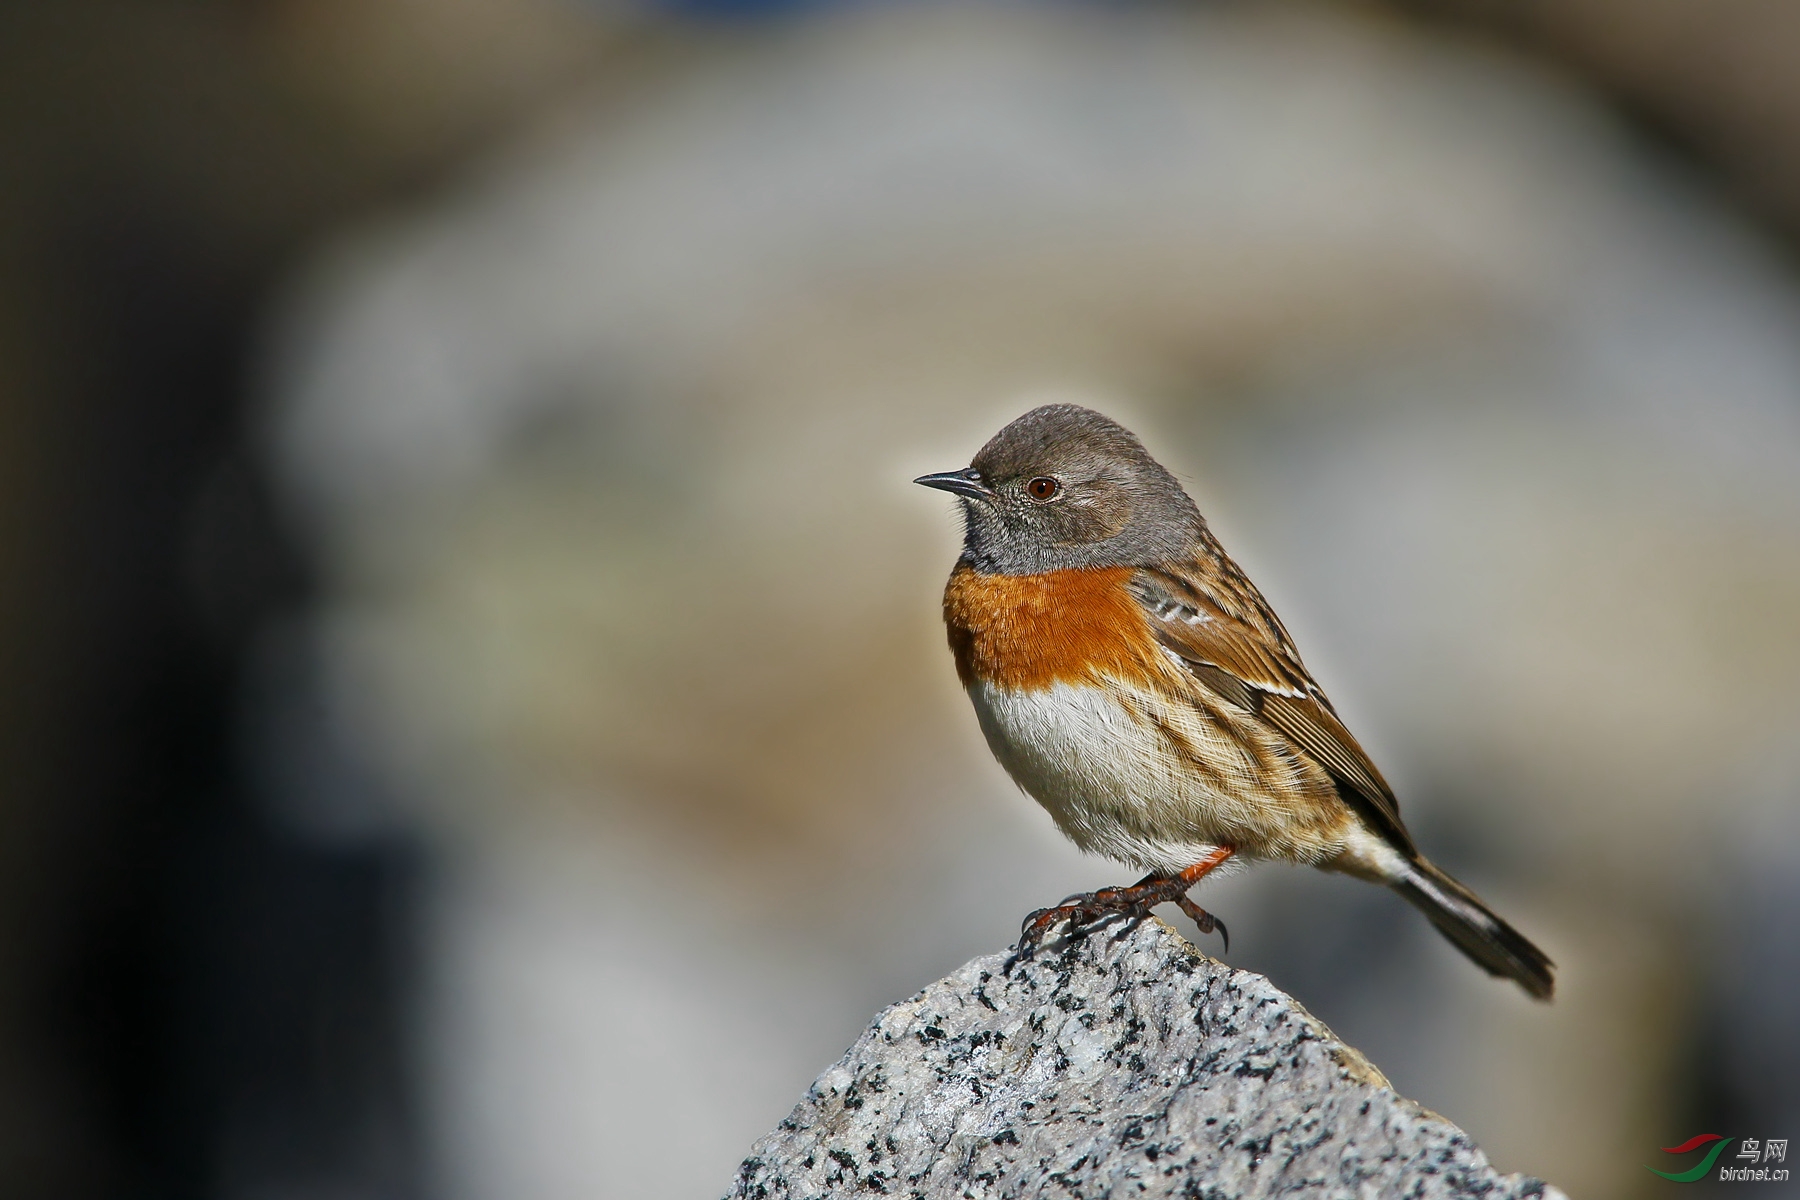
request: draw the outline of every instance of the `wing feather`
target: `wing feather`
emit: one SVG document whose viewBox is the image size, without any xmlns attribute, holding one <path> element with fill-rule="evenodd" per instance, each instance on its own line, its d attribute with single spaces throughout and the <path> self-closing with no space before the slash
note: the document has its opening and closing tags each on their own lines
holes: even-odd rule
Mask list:
<svg viewBox="0 0 1800 1200">
<path fill-rule="evenodd" d="M 1145 568 L 1135 575 L 1132 587 L 1160 643 L 1184 662 L 1200 682 L 1225 699 L 1254 714 L 1330 775 L 1340 792 L 1387 840 L 1411 858 L 1418 853 L 1402 821 L 1393 792 L 1306 670 L 1285 629 L 1252 584 L 1224 558 L 1225 567 L 1213 573 L 1197 562 L 1191 569 Z"/>
</svg>

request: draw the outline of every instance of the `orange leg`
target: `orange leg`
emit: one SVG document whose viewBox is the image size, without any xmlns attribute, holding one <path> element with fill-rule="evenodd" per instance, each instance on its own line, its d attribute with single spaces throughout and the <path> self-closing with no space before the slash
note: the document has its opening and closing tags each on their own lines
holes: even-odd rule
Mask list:
<svg viewBox="0 0 1800 1200">
<path fill-rule="evenodd" d="M 1171 876 L 1151 875 L 1126 888 L 1110 888 L 1070 896 L 1057 906 L 1035 911 L 1025 918 L 1015 958 L 1029 958 L 1048 932 L 1057 925 L 1068 921 L 1072 932 L 1113 916 L 1124 916 L 1134 921 L 1143 918 L 1157 904 L 1174 901 L 1197 925 L 1202 933 L 1221 932 L 1228 953 L 1230 939 L 1223 923 L 1190 900 L 1185 894 L 1206 875 L 1226 861 L 1234 852 L 1234 847 L 1220 846 L 1195 865 Z"/>
</svg>

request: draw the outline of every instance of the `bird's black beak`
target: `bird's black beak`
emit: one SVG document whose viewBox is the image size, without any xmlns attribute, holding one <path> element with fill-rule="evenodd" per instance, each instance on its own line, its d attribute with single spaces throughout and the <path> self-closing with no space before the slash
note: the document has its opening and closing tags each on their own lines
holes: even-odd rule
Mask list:
<svg viewBox="0 0 1800 1200">
<path fill-rule="evenodd" d="M 980 472 L 972 467 L 961 470 L 924 475 L 913 480 L 917 484 L 976 499 L 992 499 L 993 493 L 983 482 Z"/>
</svg>

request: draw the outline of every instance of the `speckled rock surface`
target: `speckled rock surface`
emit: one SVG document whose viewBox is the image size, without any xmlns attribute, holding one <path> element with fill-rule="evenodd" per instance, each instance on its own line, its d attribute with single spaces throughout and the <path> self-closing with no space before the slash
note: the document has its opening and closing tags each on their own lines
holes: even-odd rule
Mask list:
<svg viewBox="0 0 1800 1200">
<path fill-rule="evenodd" d="M 1123 938 L 1112 928 L 1051 946 L 1007 975 L 1004 954 L 978 959 L 880 1015 L 841 1060 L 823 1073 L 789 1117 L 753 1147 L 728 1195 L 759 1200 L 888 1195 L 913 1198 L 1093 1197 L 1561 1197 L 1539 1179 L 1496 1173 L 1462 1130 L 1392 1091 L 1378 1070 L 1266 979 L 1206 958 L 1166 926 L 1151 919 Z"/>
</svg>

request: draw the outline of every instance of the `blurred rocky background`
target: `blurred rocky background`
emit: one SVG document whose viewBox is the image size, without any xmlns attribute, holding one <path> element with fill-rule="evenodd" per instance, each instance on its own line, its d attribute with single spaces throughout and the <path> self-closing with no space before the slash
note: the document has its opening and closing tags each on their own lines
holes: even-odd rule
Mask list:
<svg viewBox="0 0 1800 1200">
<path fill-rule="evenodd" d="M 1355 882 L 1266 867 L 1202 891 L 1234 929 L 1233 964 L 1267 972 L 1415 1097 L 1467 1129 L 1496 1163 L 1595 1197 L 1645 1195 L 1662 1147 L 1702 1131 L 1780 1139 L 1800 1128 L 1800 694 L 1800 70 L 1795 16 L 1778 2 L 1285 4 L 583 4 L 570 0 L 69 0 L 0 10 L 0 855 L 0 1189 L 10 1196 L 542 1198 L 720 1194 L 742 1154 L 882 1005 L 1011 940 L 1024 911 L 1121 873 L 1072 852 L 990 761 L 953 679 L 935 608 L 958 538 L 947 502 L 905 481 L 962 462 L 1004 420 L 1045 397 L 1078 397 L 1131 423 L 1184 478 L 1395 785 L 1421 843 L 1543 943 L 1563 967 L 1557 1004 L 1542 1009 L 1474 972 L 1393 897 Z"/>
</svg>

